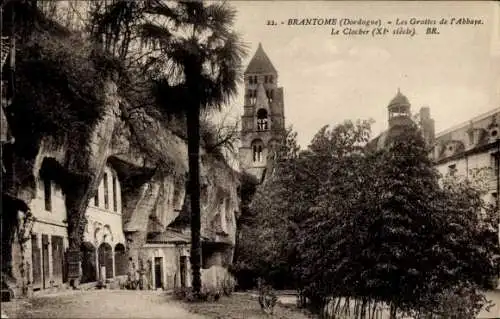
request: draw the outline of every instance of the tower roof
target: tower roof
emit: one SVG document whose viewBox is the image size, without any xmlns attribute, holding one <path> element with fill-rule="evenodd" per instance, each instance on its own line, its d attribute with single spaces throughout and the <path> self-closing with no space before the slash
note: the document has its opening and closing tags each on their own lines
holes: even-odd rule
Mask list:
<svg viewBox="0 0 500 319">
<path fill-rule="evenodd" d="M 244 73 L 246 74 L 251 73 L 277 73 L 277 72 L 266 53 L 264 51 L 260 42 L 257 50 Z"/>
<path fill-rule="evenodd" d="M 396 106 L 410 106 L 410 103 L 407 97 L 401 93 L 400 89 L 398 87 L 398 91 L 395 97 L 390 101 L 389 106 L 389 107 Z"/>
</svg>

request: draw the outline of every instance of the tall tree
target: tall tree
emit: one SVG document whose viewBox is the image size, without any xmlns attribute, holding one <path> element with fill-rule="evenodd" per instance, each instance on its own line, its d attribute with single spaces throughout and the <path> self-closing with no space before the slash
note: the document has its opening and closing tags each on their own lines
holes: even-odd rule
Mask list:
<svg viewBox="0 0 500 319">
<path fill-rule="evenodd" d="M 167 103 L 175 101 L 174 97 L 177 96 L 180 109 L 185 113 L 187 121 L 189 168 L 189 191 L 191 207 L 191 261 L 193 277 L 193 291 L 197 296 L 201 289 L 201 245 L 199 153 L 200 145 L 200 111 L 209 108 L 219 108 L 236 95 L 242 69 L 242 60 L 245 54 L 245 49 L 237 34 L 231 30 L 235 16 L 235 11 L 225 3 L 205 4 L 199 1 L 191 1 L 172 3 L 158 0 L 149 2 L 145 12 L 153 18 L 141 25 L 141 36 L 145 43 L 160 48 L 158 56 L 149 60 L 148 68 L 155 71 L 154 75 L 158 85 L 158 96 L 164 107 L 170 107 Z"/>
</svg>

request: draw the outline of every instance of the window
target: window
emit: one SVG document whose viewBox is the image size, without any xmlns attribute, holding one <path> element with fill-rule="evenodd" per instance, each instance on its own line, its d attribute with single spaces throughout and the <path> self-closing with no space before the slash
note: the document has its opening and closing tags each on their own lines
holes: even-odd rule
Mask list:
<svg viewBox="0 0 500 319">
<path fill-rule="evenodd" d="M 263 154 L 263 150 L 264 146 L 263 142 L 259 139 L 255 139 L 251 144 L 252 150 L 252 158 L 254 163 L 264 162 L 263 161 L 264 159 Z"/>
<path fill-rule="evenodd" d="M 269 129 L 268 120 L 268 115 L 267 110 L 263 109 L 259 109 L 257 113 L 257 130 L 260 131 L 264 131 Z"/>
<path fill-rule="evenodd" d="M 252 105 L 256 103 L 256 90 L 248 90 L 248 95 L 250 104 Z"/>
<path fill-rule="evenodd" d="M 268 99 L 268 100 L 270 104 L 273 100 L 273 92 L 274 94 L 273 90 L 266 90 L 266 95 Z"/>
<path fill-rule="evenodd" d="M 94 206 L 98 207 L 99 205 L 99 191 L 98 189 L 94 197 Z"/>
<path fill-rule="evenodd" d="M 456 164 L 451 164 L 453 165 L 449 165 L 448 168 L 448 174 L 451 176 L 455 176 L 457 170 L 456 168 Z"/>
<path fill-rule="evenodd" d="M 261 162 L 262 160 L 262 145 L 253 145 L 253 162 Z"/>
<path fill-rule="evenodd" d="M 108 177 L 107 173 L 104 173 L 103 181 L 104 187 L 104 199 L 105 209 L 109 209 L 109 201 L 108 184 Z"/>
<path fill-rule="evenodd" d="M 500 178 L 500 153 L 496 153 L 492 155 L 493 159 L 493 161 L 494 171 L 498 179 L 499 176 Z"/>
<path fill-rule="evenodd" d="M 269 76 L 269 83 L 273 83 L 273 76 Z"/>
<path fill-rule="evenodd" d="M 47 211 L 51 211 L 52 206 L 51 199 L 51 181 L 47 179 L 45 180 L 44 181 L 44 192 L 45 210 Z"/>
<path fill-rule="evenodd" d="M 117 202 L 117 181 L 116 176 L 113 176 L 112 181 L 112 189 L 113 195 L 112 193 L 113 199 L 113 209 L 116 213 L 118 211 Z"/>
<path fill-rule="evenodd" d="M 264 82 L 267 83 L 268 83 L 268 78 L 267 74 L 264 78 Z"/>
</svg>

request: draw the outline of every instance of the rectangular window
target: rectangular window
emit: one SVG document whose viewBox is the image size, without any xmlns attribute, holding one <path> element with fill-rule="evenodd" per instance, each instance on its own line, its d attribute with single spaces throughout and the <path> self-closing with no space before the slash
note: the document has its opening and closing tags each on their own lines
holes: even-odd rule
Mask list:
<svg viewBox="0 0 500 319">
<path fill-rule="evenodd" d="M 94 197 L 94 206 L 98 207 L 99 205 L 99 192 L 98 189 Z"/>
<path fill-rule="evenodd" d="M 44 179 L 44 192 L 45 210 L 47 211 L 51 211 L 52 206 L 51 199 L 52 194 L 51 189 L 51 181 L 46 179 L 45 181 Z"/>
<path fill-rule="evenodd" d="M 107 173 L 104 173 L 103 181 L 104 187 L 104 201 L 105 209 L 109 209 L 109 201 L 108 184 L 108 177 Z"/>
<path fill-rule="evenodd" d="M 494 159 L 494 171 L 496 175 L 496 178 L 500 178 L 500 153 L 497 153 L 493 155 Z"/>
<path fill-rule="evenodd" d="M 117 187 L 116 182 L 117 184 L 116 176 L 113 176 L 112 181 L 112 189 L 113 195 L 112 193 L 113 199 L 113 209 L 116 213 L 118 211 L 117 202 Z"/>
<path fill-rule="evenodd" d="M 451 164 L 453 165 L 449 165 L 448 168 L 449 169 L 448 172 L 450 176 L 455 176 L 457 170 L 456 168 L 456 164 Z"/>
</svg>

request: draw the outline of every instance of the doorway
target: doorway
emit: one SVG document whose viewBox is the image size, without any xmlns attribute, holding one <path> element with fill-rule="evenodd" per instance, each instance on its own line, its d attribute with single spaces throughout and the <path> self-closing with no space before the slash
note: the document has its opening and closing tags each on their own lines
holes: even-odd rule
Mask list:
<svg viewBox="0 0 500 319">
<path fill-rule="evenodd" d="M 40 290 L 42 287 L 42 281 L 41 258 L 41 252 L 37 241 L 37 237 L 36 233 L 31 235 L 32 253 L 32 261 L 33 277 L 32 275 L 33 289 L 36 290 Z"/>
<path fill-rule="evenodd" d="M 154 265 L 155 283 L 155 289 L 162 288 L 162 257 L 155 257 L 154 260 Z"/>
<path fill-rule="evenodd" d="M 56 285 L 59 285 L 63 283 L 63 268 L 64 262 L 63 257 L 64 259 L 63 252 L 64 254 L 63 247 L 63 237 L 59 236 L 52 236 L 51 240 L 52 256 L 52 260 L 53 270 L 52 275 Z"/>
<path fill-rule="evenodd" d="M 187 262 L 187 257 L 185 256 L 180 256 L 180 281 L 181 287 L 186 287 L 186 280 Z"/>
<path fill-rule="evenodd" d="M 113 258 L 112 247 L 107 243 L 102 243 L 99 247 L 98 249 L 99 273 L 103 265 L 105 268 L 106 279 L 112 278 L 114 277 L 113 270 Z"/>
<path fill-rule="evenodd" d="M 49 279 L 50 281 L 49 270 L 49 250 L 48 235 L 42 234 L 42 283 L 43 285 L 42 289 L 48 289 L 50 286 Z"/>
</svg>

